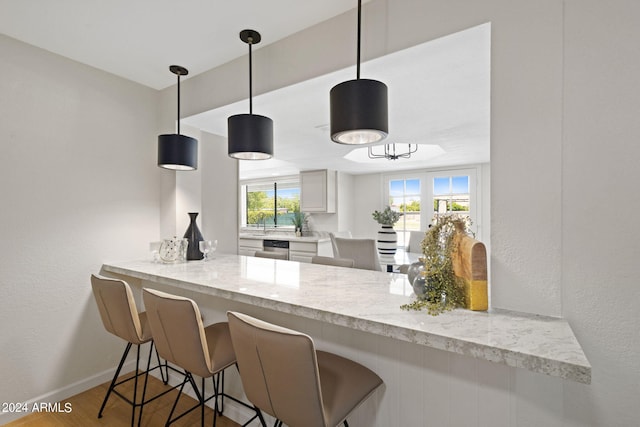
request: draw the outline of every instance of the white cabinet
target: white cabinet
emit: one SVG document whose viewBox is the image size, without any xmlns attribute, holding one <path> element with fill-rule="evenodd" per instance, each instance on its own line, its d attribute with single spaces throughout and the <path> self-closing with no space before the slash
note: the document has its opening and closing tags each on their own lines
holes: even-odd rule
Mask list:
<svg viewBox="0 0 640 427">
<path fill-rule="evenodd" d="M 310 263 L 313 256 L 319 255 L 326 256 L 332 256 L 332 251 L 330 241 L 309 242 L 307 241 L 303 242 L 297 241 L 290 241 L 289 254 L 289 259 L 293 261 L 304 262 Z"/>
<path fill-rule="evenodd" d="M 239 238 L 238 254 L 241 255 L 254 256 L 256 251 L 263 249 L 263 239 L 253 239 Z"/>
<path fill-rule="evenodd" d="M 300 174 L 301 196 L 300 201 L 300 210 L 303 212 L 329 213 L 335 213 L 336 207 L 336 172 L 328 170 L 315 170 L 311 171 L 302 171 Z"/>
<path fill-rule="evenodd" d="M 310 263 L 313 256 L 317 255 L 328 256 L 332 256 L 332 251 L 330 239 L 321 239 L 320 241 L 310 240 L 300 240 L 292 237 L 289 241 L 289 260 Z M 263 250 L 263 239 L 259 238 L 247 238 L 239 237 L 238 252 L 239 255 L 254 256 L 256 251 Z M 286 238 L 279 238 L 276 240 L 286 240 Z"/>
</svg>

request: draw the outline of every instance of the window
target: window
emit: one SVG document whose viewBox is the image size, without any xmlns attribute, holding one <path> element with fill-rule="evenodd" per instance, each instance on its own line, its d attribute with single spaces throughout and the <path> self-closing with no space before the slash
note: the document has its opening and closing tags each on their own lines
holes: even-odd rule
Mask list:
<svg viewBox="0 0 640 427">
<path fill-rule="evenodd" d="M 403 248 L 408 240 L 410 231 L 426 231 L 428 227 L 436 221 L 438 215 L 449 214 L 457 215 L 470 220 L 472 224 L 471 229 L 474 233 L 478 232 L 477 216 L 478 208 L 478 197 L 476 183 L 477 169 L 448 170 L 429 172 L 415 172 L 386 176 L 385 199 L 392 209 L 404 213 L 394 228 L 398 233 L 398 245 Z"/>
<path fill-rule="evenodd" d="M 252 181 L 241 184 L 241 226 L 250 228 L 275 227 L 292 227 L 293 212 L 299 210 L 300 194 L 300 185 L 297 177 L 279 179 L 275 181 L 271 180 Z"/>
<path fill-rule="evenodd" d="M 438 176 L 433 178 L 433 216 L 434 223 L 439 215 L 453 214 L 462 218 L 470 216 L 470 188 L 468 175 L 462 175 L 460 176 Z"/>
<path fill-rule="evenodd" d="M 405 246 L 408 236 L 408 231 L 417 231 L 421 230 L 421 178 L 408 178 L 406 179 L 390 179 L 388 188 L 389 194 L 389 204 L 393 210 L 398 211 L 403 213 L 398 222 L 395 224 L 394 229 L 398 234 L 398 242 L 399 246 Z"/>
</svg>

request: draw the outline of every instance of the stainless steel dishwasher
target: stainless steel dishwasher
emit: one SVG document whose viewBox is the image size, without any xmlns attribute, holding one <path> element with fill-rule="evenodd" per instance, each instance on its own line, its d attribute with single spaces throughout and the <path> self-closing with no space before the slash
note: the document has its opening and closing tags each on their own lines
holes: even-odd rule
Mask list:
<svg viewBox="0 0 640 427">
<path fill-rule="evenodd" d="M 288 260 L 289 258 L 289 240 L 272 240 L 264 239 L 263 242 L 263 250 L 269 252 L 273 252 L 282 253 L 286 254 Z"/>
</svg>

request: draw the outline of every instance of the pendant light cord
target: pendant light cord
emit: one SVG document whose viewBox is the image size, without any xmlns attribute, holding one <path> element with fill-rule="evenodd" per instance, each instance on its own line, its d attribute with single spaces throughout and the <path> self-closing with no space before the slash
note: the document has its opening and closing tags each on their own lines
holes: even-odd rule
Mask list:
<svg viewBox="0 0 640 427">
<path fill-rule="evenodd" d="M 360 58 L 361 52 L 360 48 L 361 42 L 361 0 L 358 0 L 358 15 L 357 36 L 357 78 L 359 81 L 360 77 Z"/>
<path fill-rule="evenodd" d="M 179 136 L 180 132 L 180 74 L 177 74 L 177 133 Z"/>
<path fill-rule="evenodd" d="M 249 113 L 252 114 L 252 38 L 250 38 L 249 41 L 249 90 L 249 94 L 250 108 Z"/>
</svg>

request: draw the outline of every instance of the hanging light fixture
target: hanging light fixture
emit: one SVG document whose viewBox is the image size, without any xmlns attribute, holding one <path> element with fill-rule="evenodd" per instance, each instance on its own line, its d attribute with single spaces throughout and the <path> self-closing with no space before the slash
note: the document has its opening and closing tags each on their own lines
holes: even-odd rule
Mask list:
<svg viewBox="0 0 640 427">
<path fill-rule="evenodd" d="M 394 143 L 392 144 L 384 144 L 384 153 L 374 153 L 373 147 L 371 146 L 368 147 L 368 158 L 374 159 L 383 158 L 389 160 L 396 160 L 400 158 L 410 158 L 412 154 L 416 152 L 418 148 L 418 144 L 408 144 L 408 151 L 402 152 L 396 151 L 396 144 Z"/>
<path fill-rule="evenodd" d="M 261 36 L 257 31 L 251 30 L 244 30 L 240 32 L 240 39 L 249 45 L 249 114 L 241 114 L 228 117 L 228 155 L 233 158 L 244 160 L 262 160 L 271 158 L 273 154 L 273 121 L 267 117 L 253 114 L 252 103 L 252 44 L 258 44 L 261 40 Z"/>
<path fill-rule="evenodd" d="M 330 92 L 330 128 L 331 138 L 335 143 L 358 145 L 378 142 L 387 137 L 388 133 L 387 85 L 379 81 L 367 79 L 360 79 L 361 4 L 361 0 L 358 0 L 357 54 L 357 79 L 343 82 L 333 87 Z"/>
<path fill-rule="evenodd" d="M 177 134 L 166 134 L 158 136 L 158 152 L 157 165 L 163 168 L 175 170 L 197 170 L 197 147 L 198 141 L 194 138 L 180 134 L 180 77 L 189 74 L 186 68 L 176 65 L 171 65 L 169 68 L 171 72 L 177 75 Z"/>
</svg>

